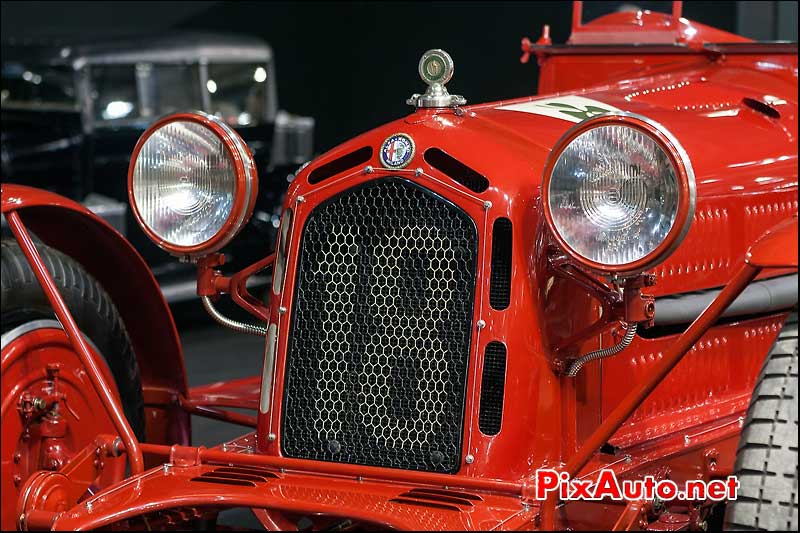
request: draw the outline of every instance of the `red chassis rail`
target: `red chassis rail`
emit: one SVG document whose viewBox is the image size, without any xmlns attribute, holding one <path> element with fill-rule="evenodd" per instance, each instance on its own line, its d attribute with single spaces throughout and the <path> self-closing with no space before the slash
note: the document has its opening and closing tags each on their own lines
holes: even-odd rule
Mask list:
<svg viewBox="0 0 800 533">
<path fill-rule="evenodd" d="M 50 497 L 39 500 L 30 497 L 55 482 L 54 477 L 76 470 L 71 460 L 57 472 L 42 472 L 30 479 L 23 493 L 28 496 L 21 506 L 20 526 L 83 529 L 100 527 L 157 510 L 192 508 L 240 506 L 276 510 L 277 514 L 262 517 L 263 522 L 281 525 L 281 512 L 312 511 L 336 516 L 341 511 L 324 503 L 313 504 L 313 498 L 279 499 L 275 494 L 246 489 L 258 486 L 257 479 L 282 479 L 283 491 L 298 490 L 311 477 L 346 487 L 345 494 L 384 492 L 389 496 L 399 491 L 401 496 L 425 487 L 478 491 L 482 513 L 476 513 L 473 518 L 503 516 L 502 527 L 522 527 L 534 518 L 542 529 L 553 529 L 558 525 L 555 496 L 539 503 L 532 499 L 535 478 L 512 482 L 333 463 L 322 463 L 253 453 L 255 441 L 246 437 L 220 449 L 139 444 L 124 417 L 120 405 L 105 380 L 93 353 L 88 347 L 18 214 L 11 209 L 6 214 L 11 229 L 90 377 L 95 390 L 102 400 L 122 440 L 121 445 L 113 445 L 109 453 L 125 450 L 131 465 L 132 477 L 109 491 L 100 493 L 67 511 L 61 511 L 77 503 Z M 677 340 L 647 378 L 629 393 L 566 463 L 563 470 L 574 476 L 580 473 L 597 451 L 665 377 L 751 281 L 765 268 L 797 268 L 797 215 L 768 232 L 752 246 L 742 267 L 722 292 Z M 179 398 L 180 405 L 188 411 L 247 425 L 252 422 L 249 418 L 209 408 L 207 404 L 246 406 L 222 394 L 214 398 L 213 387 L 206 386 L 204 395 L 194 399 Z M 357 518 L 371 523 L 397 527 L 412 527 L 420 524 L 399 516 L 390 520 L 367 505 Z M 170 459 L 162 468 L 143 472 L 142 451 Z M 636 501 L 620 513 L 618 528 L 629 523 L 640 507 Z M 245 476 L 247 483 L 236 487 L 212 484 L 230 475 Z M 489 522 L 476 522 L 456 520 L 436 525 L 447 527 L 489 526 Z M 197 479 L 208 482 L 209 477 L 212 481 L 211 491 L 198 490 Z M 242 275 L 223 284 L 243 285 Z M 141 484 L 153 485 L 153 491 L 140 491 Z M 246 381 L 239 385 L 252 391 L 253 383 Z M 220 464 L 234 471 L 219 473 Z"/>
</svg>

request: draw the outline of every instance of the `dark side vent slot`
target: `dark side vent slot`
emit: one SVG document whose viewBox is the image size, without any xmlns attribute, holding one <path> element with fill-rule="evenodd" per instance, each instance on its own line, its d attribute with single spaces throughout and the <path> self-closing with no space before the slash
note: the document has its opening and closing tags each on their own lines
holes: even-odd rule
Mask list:
<svg viewBox="0 0 800 533">
<path fill-rule="evenodd" d="M 413 488 L 400 496 L 435 499 L 440 497 L 455 498 L 462 500 L 475 501 L 483 501 L 483 498 L 475 494 L 459 491 L 440 489 L 418 488 Z"/>
<path fill-rule="evenodd" d="M 490 293 L 490 304 L 493 309 L 500 310 L 506 309 L 510 303 L 512 273 L 511 269 L 512 253 L 512 222 L 506 218 L 497 218 L 493 225 L 493 232 L 491 260 Z"/>
<path fill-rule="evenodd" d="M 421 488 L 417 489 L 412 489 L 399 495 L 390 502 L 427 507 L 438 509 L 454 511 L 463 511 L 473 507 L 473 502 L 482 501 L 481 497 L 476 495 L 459 491 L 454 491 L 438 489 L 428 489 Z"/>
<path fill-rule="evenodd" d="M 478 193 L 485 191 L 489 185 L 489 180 L 481 174 L 467 166 L 438 148 L 428 148 L 424 154 L 424 160 L 433 167 L 462 185 L 472 191 Z"/>
<path fill-rule="evenodd" d="M 757 99 L 744 97 L 742 101 L 743 104 L 755 111 L 774 119 L 779 119 L 781 115 L 779 111 L 770 105 Z"/>
<path fill-rule="evenodd" d="M 192 482 L 196 482 L 218 484 L 237 486 L 242 486 L 255 487 L 256 485 L 255 483 L 250 481 L 209 476 L 203 475 L 204 476 L 195 477 L 191 479 Z"/>
<path fill-rule="evenodd" d="M 308 178 L 309 183 L 316 184 L 347 170 L 365 163 L 369 161 L 373 154 L 372 148 L 367 146 L 354 151 L 327 163 L 311 171 Z"/>
<path fill-rule="evenodd" d="M 257 483 L 264 483 L 279 476 L 271 472 L 257 468 L 243 467 L 221 467 L 205 473 L 191 479 L 192 482 L 198 482 L 255 487 Z"/>
<path fill-rule="evenodd" d="M 481 432 L 487 435 L 497 435 L 501 427 L 504 398 L 504 382 L 505 384 L 507 350 L 505 345 L 501 342 L 493 341 L 488 344 L 485 352 L 481 386 L 479 425 Z"/>
<path fill-rule="evenodd" d="M 406 498 L 394 498 L 388 501 L 394 503 L 418 506 L 441 510 L 460 512 L 462 511 L 458 506 L 454 505 L 412 499 Z"/>
</svg>

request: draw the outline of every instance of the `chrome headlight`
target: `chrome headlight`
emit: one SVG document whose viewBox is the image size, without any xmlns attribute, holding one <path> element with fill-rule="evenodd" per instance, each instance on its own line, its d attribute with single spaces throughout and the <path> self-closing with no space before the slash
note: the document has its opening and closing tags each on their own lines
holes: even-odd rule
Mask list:
<svg viewBox="0 0 800 533">
<path fill-rule="evenodd" d="M 629 114 L 601 115 L 580 123 L 566 134 L 555 147 L 546 166 L 543 184 L 543 199 L 545 216 L 557 240 L 570 255 L 593 270 L 631 275 L 649 269 L 666 259 L 682 240 L 688 230 L 694 213 L 696 189 L 693 172 L 687 156 L 677 140 L 663 127 L 645 118 Z"/>
<path fill-rule="evenodd" d="M 134 151 L 129 170 L 129 194 L 134 214 L 147 235 L 160 247 L 176 256 L 198 257 L 217 251 L 230 241 L 248 220 L 253 208 L 257 192 L 257 177 L 254 161 L 243 140 L 227 125 L 215 117 L 200 112 L 172 115 L 158 121 L 143 134 Z"/>
</svg>

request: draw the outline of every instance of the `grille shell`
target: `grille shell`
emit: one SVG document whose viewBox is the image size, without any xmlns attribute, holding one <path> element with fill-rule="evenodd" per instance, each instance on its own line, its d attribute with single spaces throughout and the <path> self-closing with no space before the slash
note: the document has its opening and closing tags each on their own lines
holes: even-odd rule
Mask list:
<svg viewBox="0 0 800 533">
<path fill-rule="evenodd" d="M 284 456 L 425 471 L 456 472 L 460 464 L 464 418 L 465 392 L 472 332 L 478 241 L 475 223 L 463 210 L 427 189 L 403 179 L 391 177 L 368 182 L 345 191 L 317 206 L 304 222 L 296 273 L 291 328 L 286 358 L 281 445 Z"/>
</svg>

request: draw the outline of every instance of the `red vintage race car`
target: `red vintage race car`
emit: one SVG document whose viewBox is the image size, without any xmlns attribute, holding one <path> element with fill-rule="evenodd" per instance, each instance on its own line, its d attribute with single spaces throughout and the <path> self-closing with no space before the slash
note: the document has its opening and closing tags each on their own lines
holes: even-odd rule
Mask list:
<svg viewBox="0 0 800 533">
<path fill-rule="evenodd" d="M 266 338 L 262 372 L 252 378 L 189 389 L 174 321 L 144 261 L 116 231 L 78 204 L 49 192 L 8 184 L 2 186 L 2 211 L 13 237 L 2 241 L 2 529 L 179 529 L 214 526 L 220 511 L 245 507 L 269 530 L 381 529 L 684 529 L 728 528 L 797 529 L 797 44 L 758 43 L 681 18 L 679 1 L 671 14 L 618 12 L 584 24 L 576 1 L 572 36 L 567 45 L 523 40 L 524 60 L 534 54 L 541 68 L 538 96 L 470 106 L 446 89 L 454 63 L 441 49 L 425 53 L 418 68 L 427 90 L 408 99 L 414 112 L 336 147 L 299 170 L 286 197 L 276 251 L 240 273 L 224 273 L 222 252 L 251 214 L 258 183 L 250 149 L 222 120 L 196 112 L 163 117 L 142 136 L 132 155 L 128 179 L 131 205 L 145 233 L 166 252 L 198 266 L 197 290 L 207 311 L 225 327 Z M 212 448 L 190 446 L 190 414 L 216 418 L 253 428 L 242 437 Z M 247 293 L 247 278 L 270 270 L 273 284 L 267 303 Z M 230 298 L 254 317 L 248 322 L 228 318 L 216 306 L 220 297 Z M 219 353 L 234 364 L 236 353 Z"/>
</svg>

